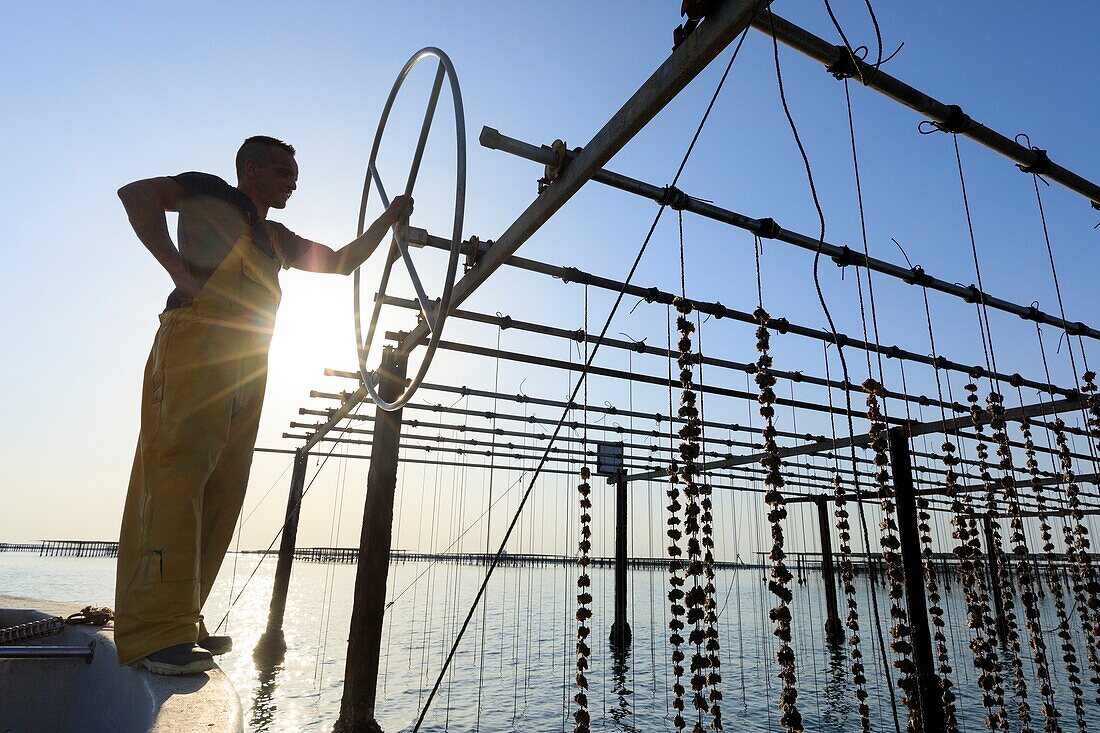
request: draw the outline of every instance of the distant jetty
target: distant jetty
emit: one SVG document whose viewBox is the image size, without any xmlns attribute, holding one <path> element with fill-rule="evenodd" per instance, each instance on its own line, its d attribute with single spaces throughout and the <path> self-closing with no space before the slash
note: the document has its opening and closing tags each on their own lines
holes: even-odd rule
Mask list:
<svg viewBox="0 0 1100 733">
<path fill-rule="evenodd" d="M 117 557 L 118 551 L 118 542 L 102 541 L 67 540 L 43 540 L 36 543 L 0 543 L 0 552 L 33 552 L 43 556 L 105 557 Z"/>
</svg>

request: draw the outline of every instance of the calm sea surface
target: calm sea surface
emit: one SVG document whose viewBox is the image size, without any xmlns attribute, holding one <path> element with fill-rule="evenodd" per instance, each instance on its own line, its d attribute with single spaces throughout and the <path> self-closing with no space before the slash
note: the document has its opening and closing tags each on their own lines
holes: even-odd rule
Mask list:
<svg viewBox="0 0 1100 733">
<path fill-rule="evenodd" d="M 575 632 L 575 567 L 498 568 L 488 589 L 486 608 L 477 610 L 452 669 L 428 715 L 423 731 L 571 731 Z M 298 562 L 294 569 L 285 625 L 288 651 L 282 665 L 258 669 L 250 653 L 265 625 L 275 563 L 272 556 L 257 566 L 257 555 L 229 555 L 205 614 L 211 628 L 224 617 L 231 597 L 244 589 L 226 621 L 237 650 L 218 661 L 240 693 L 247 731 L 330 731 L 339 711 L 355 566 Z M 439 563 L 395 563 L 390 573 L 390 606 L 384 633 L 378 713 L 385 731 L 410 730 L 484 575 L 484 567 Z M 635 570 L 630 573 L 632 648 L 626 659 L 615 660 L 606 641 L 610 630 L 613 584 L 610 569 L 593 571 L 595 606 L 590 702 L 594 731 L 672 731 L 669 649 L 666 638 L 665 576 L 661 571 Z M 773 640 L 765 613 L 770 605 L 759 569 L 725 570 L 718 575 L 725 728 L 732 731 L 779 731 Z M 796 589 L 794 609 L 799 698 L 808 731 L 841 732 L 859 730 L 845 657 L 822 641 L 824 589 L 813 572 Z M 113 603 L 114 559 L 44 558 L 32 554 L 0 553 L 0 593 L 106 605 Z M 963 731 L 984 730 L 959 588 L 954 585 L 945 595 L 955 676 L 961 698 Z M 868 604 L 869 582 L 859 580 L 863 649 L 868 662 L 874 730 L 894 731 L 891 702 L 877 659 L 877 638 Z M 1068 689 L 1058 683 L 1058 701 L 1067 729 L 1074 727 Z M 1055 637 L 1047 636 L 1057 682 L 1066 679 Z M 1089 692 L 1085 671 L 1089 726 L 1100 731 L 1100 712 Z M 1030 684 L 1036 679 L 1030 656 L 1023 661 Z M 1031 705 L 1040 729 L 1039 700 L 1032 694 Z M 1044 629 L 1052 629 L 1050 608 L 1046 609 Z M 876 591 L 881 604 L 886 594 L 880 586 Z"/>
</svg>

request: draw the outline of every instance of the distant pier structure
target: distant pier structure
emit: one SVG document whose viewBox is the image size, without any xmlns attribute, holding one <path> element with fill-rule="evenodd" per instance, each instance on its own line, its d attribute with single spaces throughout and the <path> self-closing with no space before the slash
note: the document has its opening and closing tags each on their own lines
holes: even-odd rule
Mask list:
<svg viewBox="0 0 1100 733">
<path fill-rule="evenodd" d="M 117 557 L 118 551 L 118 542 L 104 541 L 62 540 L 43 540 L 36 543 L 0 543 L 0 552 L 36 552 L 41 556 L 105 557 Z"/>
<path fill-rule="evenodd" d="M 475 553 L 465 552 L 443 553 L 416 552 L 404 550 L 395 550 L 390 552 L 390 559 L 394 562 L 409 562 L 438 561 L 472 565 L 487 565 L 495 556 L 491 553 Z M 348 547 L 295 548 L 294 559 L 315 562 L 340 562 L 353 563 L 357 561 L 360 548 Z M 576 556 L 530 553 L 508 553 L 501 556 L 498 564 L 517 566 L 576 565 Z M 628 560 L 631 567 L 666 569 L 668 562 L 666 558 L 649 558 L 639 557 Z M 738 562 L 717 562 L 715 567 L 730 568 L 764 567 L 760 564 L 751 565 Z M 595 557 L 590 559 L 591 565 L 613 567 L 615 560 L 610 557 Z M 250 554 L 260 554 L 264 551 L 255 550 L 242 552 Z"/>
</svg>

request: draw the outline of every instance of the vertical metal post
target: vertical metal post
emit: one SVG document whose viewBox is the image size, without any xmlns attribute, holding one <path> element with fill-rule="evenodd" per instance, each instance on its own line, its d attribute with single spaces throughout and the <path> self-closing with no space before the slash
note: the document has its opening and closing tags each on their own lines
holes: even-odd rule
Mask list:
<svg viewBox="0 0 1100 733">
<path fill-rule="evenodd" d="M 273 588 L 266 630 L 260 638 L 255 651 L 256 655 L 267 657 L 273 654 L 277 656 L 286 650 L 285 639 L 282 628 L 294 554 L 303 492 L 308 461 L 308 451 L 304 448 L 299 448 L 295 454 L 292 475 Z"/>
<path fill-rule="evenodd" d="M 982 518 L 986 545 L 988 569 L 994 607 L 994 614 L 998 636 L 1002 643 L 1007 642 L 1008 635 L 1005 617 L 1004 606 L 999 579 L 999 555 L 993 532 L 992 518 L 987 515 Z"/>
<path fill-rule="evenodd" d="M 920 699 L 920 709 L 923 719 L 920 730 L 937 733 L 946 730 L 946 725 L 940 684 L 935 671 L 924 581 L 924 572 L 918 528 L 915 493 L 908 440 L 910 434 L 905 426 L 889 428 L 888 439 L 895 494 L 896 509 L 905 579 L 905 593 L 913 646 L 913 660 L 917 670 L 917 688 Z"/>
<path fill-rule="evenodd" d="M 630 646 L 632 634 L 627 618 L 627 577 L 628 567 L 627 544 L 628 501 L 627 482 L 623 473 L 615 479 L 610 479 L 616 483 L 616 536 L 614 620 L 611 628 L 610 641 L 615 651 L 624 651 Z"/>
<path fill-rule="evenodd" d="M 829 501 L 827 497 L 819 497 L 816 502 L 818 513 L 821 550 L 821 568 L 825 592 L 827 616 L 825 623 L 825 636 L 827 644 L 839 644 L 844 642 L 843 624 L 839 616 L 837 590 L 831 542 L 831 526 L 828 508 Z"/>
<path fill-rule="evenodd" d="M 394 497 L 396 487 L 402 410 L 387 411 L 377 408 L 356 577 L 343 694 L 339 719 L 335 726 L 335 733 L 382 733 L 374 717 L 391 543 Z M 381 398 L 390 401 L 397 399 L 404 385 L 408 358 L 387 346 L 379 369 Z"/>
</svg>

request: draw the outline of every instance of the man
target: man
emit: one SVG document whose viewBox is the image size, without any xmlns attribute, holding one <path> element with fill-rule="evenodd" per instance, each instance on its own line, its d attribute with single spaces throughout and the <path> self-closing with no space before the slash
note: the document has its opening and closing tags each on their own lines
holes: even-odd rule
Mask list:
<svg viewBox="0 0 1100 733">
<path fill-rule="evenodd" d="M 278 139 L 257 135 L 246 140 L 236 155 L 237 187 L 209 174 L 193 173 L 136 181 L 121 188 L 118 193 L 138 237 L 176 284 L 164 310 L 144 375 L 140 434 L 122 520 L 117 567 L 115 635 L 120 665 L 137 665 L 159 674 L 193 674 L 213 668 L 212 655 L 230 651 L 231 639 L 208 634 L 200 614 L 227 550 L 245 493 L 266 384 L 268 349 L 280 296 L 279 269 L 292 267 L 313 272 L 350 274 L 375 251 L 387 231 L 412 210 L 412 199 L 400 195 L 364 234 L 338 251 L 300 237 L 281 224 L 266 220 L 270 209 L 284 209 L 299 176 L 294 148 Z M 166 211 L 179 212 L 177 250 L 167 229 Z"/>
</svg>

